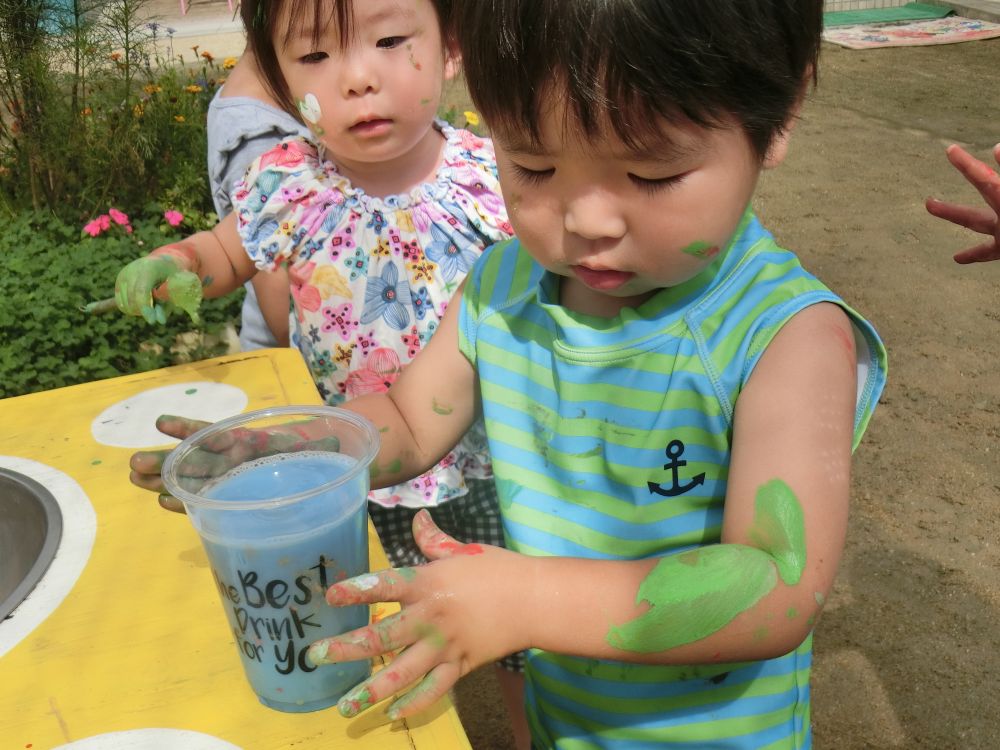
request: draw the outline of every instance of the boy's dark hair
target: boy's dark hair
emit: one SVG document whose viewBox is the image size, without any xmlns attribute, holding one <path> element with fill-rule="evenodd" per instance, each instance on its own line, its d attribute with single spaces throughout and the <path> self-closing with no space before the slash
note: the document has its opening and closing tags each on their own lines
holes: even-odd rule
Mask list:
<svg viewBox="0 0 1000 750">
<path fill-rule="evenodd" d="M 807 75 L 815 78 L 822 26 L 823 0 L 462 0 L 455 7 L 456 36 L 462 52 L 466 79 L 475 104 L 491 129 L 540 139 L 538 122 L 547 103 L 565 96 L 567 116 L 592 138 L 606 125 L 629 147 L 652 145 L 659 137 L 658 118 L 713 127 L 731 116 L 743 127 L 759 159 L 787 123 L 803 93 Z"/>
<path fill-rule="evenodd" d="M 301 119 L 278 63 L 275 41 L 280 44 L 288 40 L 293 29 L 300 25 L 312 29 L 317 42 L 325 26 L 332 24 L 339 32 L 341 45 L 348 44 L 353 34 L 353 0 L 240 0 L 240 15 L 246 34 L 248 50 L 254 55 L 261 79 L 277 103 L 296 118 Z M 446 41 L 451 38 L 450 28 L 452 0 L 430 0 L 437 13 L 442 37 Z M 283 14 L 287 16 L 281 29 Z"/>
</svg>

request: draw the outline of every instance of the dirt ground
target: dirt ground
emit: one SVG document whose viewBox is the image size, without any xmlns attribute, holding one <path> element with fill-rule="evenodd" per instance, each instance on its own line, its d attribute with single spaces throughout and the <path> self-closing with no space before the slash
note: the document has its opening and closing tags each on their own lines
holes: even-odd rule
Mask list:
<svg viewBox="0 0 1000 750">
<path fill-rule="evenodd" d="M 997 750 L 1000 738 L 1000 556 L 1000 262 L 961 267 L 951 261 L 951 252 L 974 244 L 974 235 L 926 215 L 922 203 L 927 195 L 978 202 L 978 195 L 952 170 L 942 154 L 946 144 L 958 141 L 984 160 L 1000 137 L 1000 40 L 941 46 L 854 51 L 824 44 L 819 86 L 804 109 L 787 162 L 764 178 L 756 202 L 761 217 L 785 246 L 798 251 L 805 265 L 874 323 L 889 349 L 889 384 L 855 460 L 852 514 L 846 553 L 834 591 L 816 631 L 813 689 L 813 720 L 816 749 L 891 748 Z M 489 670 L 480 670 L 460 683 L 455 699 L 475 750 L 503 750 L 512 746 L 505 735 L 496 685 Z"/>
</svg>

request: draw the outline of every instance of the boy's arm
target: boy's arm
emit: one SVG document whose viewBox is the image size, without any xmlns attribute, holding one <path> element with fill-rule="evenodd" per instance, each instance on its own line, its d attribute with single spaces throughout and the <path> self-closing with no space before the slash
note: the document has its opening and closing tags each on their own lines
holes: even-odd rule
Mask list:
<svg viewBox="0 0 1000 750">
<path fill-rule="evenodd" d="M 467 671 L 504 654 L 528 647 L 590 657 L 659 664 L 708 664 L 775 657 L 794 649 L 809 633 L 832 584 L 844 543 L 850 480 L 850 461 L 856 393 L 856 363 L 852 327 L 840 307 L 823 303 L 803 310 L 785 325 L 766 350 L 739 399 L 735 417 L 734 442 L 721 543 L 657 559 L 620 561 L 528 557 L 497 548 L 459 544 L 442 535 L 423 514 L 414 523 L 418 541 L 433 562 L 410 573 L 388 571 L 378 574 L 377 581 L 353 579 L 331 587 L 326 598 L 335 605 L 384 600 L 400 601 L 405 607 L 399 615 L 350 634 L 317 642 L 309 653 L 318 662 L 350 660 L 409 645 L 391 665 L 344 698 L 340 711 L 348 713 L 395 692 L 423 675 L 426 679 L 393 709 L 399 717 L 420 710 Z"/>
<path fill-rule="evenodd" d="M 212 229 L 197 233 L 183 240 L 157 248 L 146 256 L 133 261 L 120 271 L 116 280 L 115 301 L 120 310 L 126 314 L 141 315 L 149 322 L 165 322 L 166 311 L 153 300 L 169 303 L 184 310 L 196 320 L 198 307 L 202 297 L 219 297 L 231 292 L 256 273 L 256 269 L 244 249 L 237 229 L 236 215 L 231 213 Z"/>
</svg>

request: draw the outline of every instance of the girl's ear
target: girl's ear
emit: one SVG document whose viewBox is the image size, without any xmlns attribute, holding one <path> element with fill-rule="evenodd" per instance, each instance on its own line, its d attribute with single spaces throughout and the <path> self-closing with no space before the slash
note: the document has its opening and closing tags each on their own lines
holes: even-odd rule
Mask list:
<svg viewBox="0 0 1000 750">
<path fill-rule="evenodd" d="M 445 59 L 444 76 L 445 80 L 451 80 L 461 72 L 461 53 L 456 42 L 452 41 L 445 44 Z"/>
</svg>

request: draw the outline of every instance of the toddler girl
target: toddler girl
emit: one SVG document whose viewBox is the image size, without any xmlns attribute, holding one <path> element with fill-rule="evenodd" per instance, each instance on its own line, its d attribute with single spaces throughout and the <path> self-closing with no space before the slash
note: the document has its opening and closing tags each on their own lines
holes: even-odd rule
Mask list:
<svg viewBox="0 0 1000 750">
<path fill-rule="evenodd" d="M 272 99 L 307 123 L 313 138 L 290 138 L 258 157 L 233 193 L 235 212 L 213 230 L 158 249 L 120 271 L 115 296 L 122 311 L 154 318 L 165 303 L 194 309 L 200 292 L 211 297 L 229 293 L 260 269 L 288 268 L 292 301 L 292 343 L 299 348 L 326 403 L 339 404 L 358 395 L 385 391 L 434 334 L 451 297 L 484 247 L 511 234 L 497 180 L 492 142 L 435 120 L 444 81 L 455 73 L 458 59 L 449 45 L 444 3 L 419 0 L 402 5 L 392 0 L 358 2 L 257 0 L 240 4 L 249 47 Z M 392 564 L 413 565 L 425 561 L 412 539 L 411 526 L 416 509 L 429 508 L 437 521 L 464 541 L 502 545 L 498 506 L 482 429 L 475 426 L 433 469 L 407 482 L 373 493 L 368 508 Z M 135 483 L 158 489 L 158 477 L 143 477 L 148 455 L 133 458 Z M 516 655 L 502 662 L 512 670 L 519 666 Z M 501 673 L 503 685 L 517 685 L 516 678 Z M 200 281 L 183 289 L 182 281 L 195 278 Z"/>
</svg>

